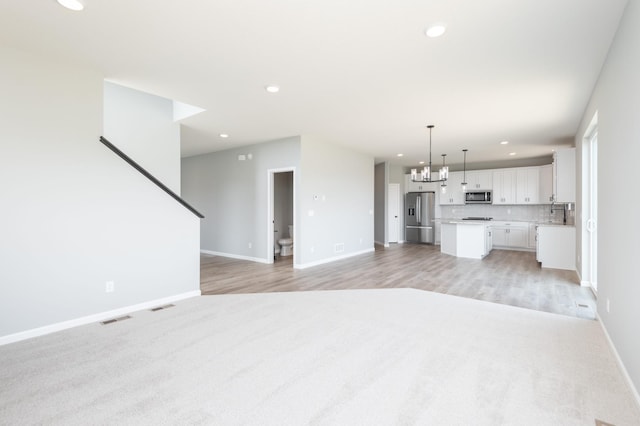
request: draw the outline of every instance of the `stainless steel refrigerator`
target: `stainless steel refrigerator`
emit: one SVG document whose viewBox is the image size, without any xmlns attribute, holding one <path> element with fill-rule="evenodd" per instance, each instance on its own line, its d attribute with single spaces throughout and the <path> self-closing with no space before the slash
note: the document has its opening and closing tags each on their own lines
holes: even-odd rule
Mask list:
<svg viewBox="0 0 640 426">
<path fill-rule="evenodd" d="M 435 192 L 408 192 L 405 198 L 405 223 L 406 231 L 405 240 L 408 242 L 434 244 L 435 238 L 434 218 L 435 214 Z"/>
</svg>

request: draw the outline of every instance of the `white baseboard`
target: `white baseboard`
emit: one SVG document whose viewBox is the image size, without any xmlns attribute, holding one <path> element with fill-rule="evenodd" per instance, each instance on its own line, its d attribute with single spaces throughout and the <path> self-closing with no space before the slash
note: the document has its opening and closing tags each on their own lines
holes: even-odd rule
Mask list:
<svg viewBox="0 0 640 426">
<path fill-rule="evenodd" d="M 117 309 L 57 323 L 0 337 L 0 346 L 56 332 L 79 326 L 102 321 L 134 312 L 164 305 L 184 299 L 201 296 L 201 291 L 198 290 L 149 301 Z"/>
<path fill-rule="evenodd" d="M 236 259 L 252 261 L 260 263 L 264 263 L 266 264 L 271 263 L 266 259 L 234 254 L 218 252 L 206 250 L 200 250 L 201 253 L 206 254 Z"/>
<path fill-rule="evenodd" d="M 631 378 L 628 373 L 627 369 L 622 361 L 616 348 L 599 314 L 597 313 L 597 318 L 603 330 L 610 347 L 613 353 L 619 368 L 621 371 L 633 396 L 634 396 L 637 406 L 640 407 L 640 395 Z"/>
<path fill-rule="evenodd" d="M 311 267 L 333 262 L 351 257 L 356 256 L 367 253 L 370 253 L 375 251 L 374 247 L 356 252 L 329 258 L 303 264 L 295 264 L 294 267 L 296 269 L 305 269 Z"/>
</svg>

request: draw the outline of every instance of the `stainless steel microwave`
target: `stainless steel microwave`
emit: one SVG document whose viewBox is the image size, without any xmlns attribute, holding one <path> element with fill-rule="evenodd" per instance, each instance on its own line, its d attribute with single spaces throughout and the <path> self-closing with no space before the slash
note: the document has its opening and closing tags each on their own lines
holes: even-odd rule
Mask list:
<svg viewBox="0 0 640 426">
<path fill-rule="evenodd" d="M 492 191 L 470 191 L 465 193 L 465 204 L 492 204 Z"/>
</svg>

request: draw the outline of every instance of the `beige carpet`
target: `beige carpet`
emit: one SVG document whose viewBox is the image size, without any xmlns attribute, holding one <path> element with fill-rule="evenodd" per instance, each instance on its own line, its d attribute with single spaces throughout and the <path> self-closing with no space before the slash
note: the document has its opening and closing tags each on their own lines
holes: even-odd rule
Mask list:
<svg viewBox="0 0 640 426">
<path fill-rule="evenodd" d="M 203 424 L 230 425 L 594 425 L 594 418 L 618 425 L 640 425 L 640 413 L 616 365 L 598 322 L 417 290 L 387 289 L 207 296 L 185 300 L 168 309 L 134 313 L 130 319 L 109 325 L 95 324 L 0 347 L 0 424 Z"/>
</svg>

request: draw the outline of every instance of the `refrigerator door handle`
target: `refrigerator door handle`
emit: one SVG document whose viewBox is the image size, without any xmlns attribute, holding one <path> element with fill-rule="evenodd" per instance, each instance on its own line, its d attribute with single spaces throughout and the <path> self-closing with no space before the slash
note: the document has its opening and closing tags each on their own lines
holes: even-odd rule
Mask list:
<svg viewBox="0 0 640 426">
<path fill-rule="evenodd" d="M 417 212 L 416 213 L 417 223 L 420 224 L 421 222 L 421 196 L 417 196 L 416 199 L 416 208 Z"/>
</svg>

